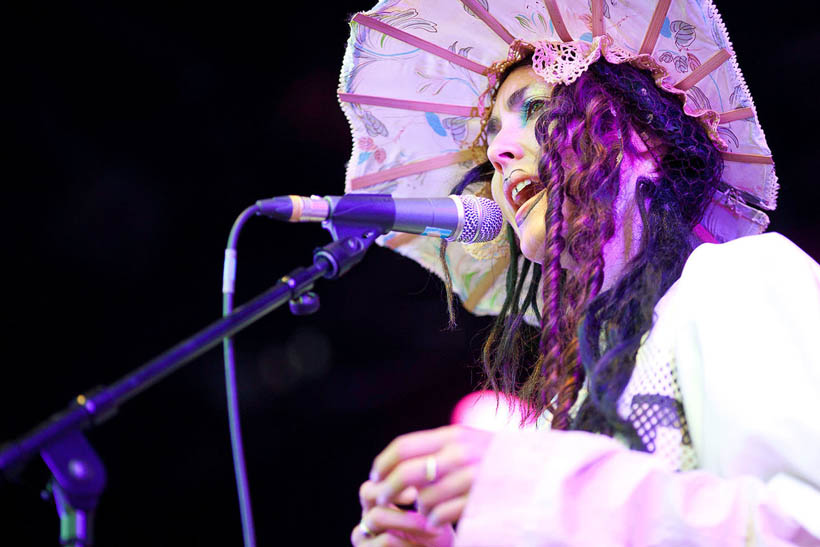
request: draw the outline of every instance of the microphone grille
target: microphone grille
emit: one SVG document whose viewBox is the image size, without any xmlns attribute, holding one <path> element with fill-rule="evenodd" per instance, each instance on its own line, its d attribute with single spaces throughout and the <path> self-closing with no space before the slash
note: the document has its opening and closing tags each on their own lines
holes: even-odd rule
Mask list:
<svg viewBox="0 0 820 547">
<path fill-rule="evenodd" d="M 464 206 L 464 221 L 462 230 L 456 240 L 465 243 L 475 243 L 491 241 L 497 237 L 502 228 L 504 219 L 500 208 L 493 200 L 469 195 L 464 196 L 457 196 Z"/>
</svg>

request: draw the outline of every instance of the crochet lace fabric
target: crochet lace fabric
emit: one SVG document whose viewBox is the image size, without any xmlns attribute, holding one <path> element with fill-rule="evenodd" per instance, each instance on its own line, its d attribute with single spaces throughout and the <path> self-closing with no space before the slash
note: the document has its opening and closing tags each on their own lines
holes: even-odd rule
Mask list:
<svg viewBox="0 0 820 547">
<path fill-rule="evenodd" d="M 600 57 L 600 49 L 583 42 L 539 42 L 533 55 L 532 64 L 534 72 L 540 76 L 547 83 L 568 85 L 575 81 L 589 66 L 593 62 Z"/>
<path fill-rule="evenodd" d="M 553 85 L 561 84 L 568 85 L 572 83 L 586 71 L 589 66 L 603 55 L 610 63 L 616 64 L 635 61 L 639 68 L 649 69 L 662 68 L 658 65 L 646 66 L 645 59 L 650 56 L 642 55 L 634 55 L 614 44 L 609 36 L 598 36 L 590 43 L 581 41 L 563 42 L 555 42 L 541 41 L 536 43 L 533 55 L 533 71 L 547 83 Z"/>
<path fill-rule="evenodd" d="M 668 470 L 675 471 L 686 471 L 698 468 L 698 459 L 691 440 L 682 402 L 682 397 L 678 382 L 676 368 L 673 358 L 661 359 L 659 353 L 654 351 L 649 347 L 644 346 L 641 351 L 645 357 L 638 359 L 629 382 L 619 400 L 618 414 L 633 425 L 641 440 L 645 451 L 660 459 Z M 578 399 L 569 413 L 574 417 L 588 396 L 586 383 L 579 393 Z M 539 421 L 538 426 L 548 426 L 550 417 L 547 412 Z"/>
<path fill-rule="evenodd" d="M 681 391 L 678 384 L 677 373 L 673 358 L 659 361 L 653 358 L 638 359 L 629 382 L 619 400 L 618 412 L 621 417 L 631 422 L 642 442 L 646 451 L 662 459 L 670 470 L 684 471 L 697 468 L 697 457 L 692 444 L 682 402 Z"/>
</svg>

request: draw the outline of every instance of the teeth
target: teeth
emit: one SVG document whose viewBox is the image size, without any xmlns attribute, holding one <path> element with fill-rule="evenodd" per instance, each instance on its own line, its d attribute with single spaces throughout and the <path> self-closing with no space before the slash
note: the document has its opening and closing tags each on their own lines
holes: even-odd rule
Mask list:
<svg viewBox="0 0 820 547">
<path fill-rule="evenodd" d="M 518 194 L 525 188 L 533 182 L 528 179 L 518 183 L 512 191 L 511 196 L 512 200 L 515 201 Z"/>
</svg>

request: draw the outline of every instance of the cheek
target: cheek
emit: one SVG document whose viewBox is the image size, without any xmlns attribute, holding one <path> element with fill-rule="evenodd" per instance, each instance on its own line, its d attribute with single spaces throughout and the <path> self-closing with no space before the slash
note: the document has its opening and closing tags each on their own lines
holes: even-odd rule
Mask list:
<svg viewBox="0 0 820 547">
<path fill-rule="evenodd" d="M 502 181 L 500 173 L 497 171 L 495 171 L 492 178 L 491 183 L 491 191 L 493 199 L 500 205 L 502 204 L 503 193 L 502 188 Z"/>
<path fill-rule="evenodd" d="M 546 210 L 546 198 L 537 205 L 529 215 L 523 225 L 519 234 L 519 238 L 521 250 L 525 257 L 537 263 L 543 263 L 545 238 L 546 236 L 544 219 Z"/>
<path fill-rule="evenodd" d="M 536 135 L 535 126 L 535 122 L 533 121 L 528 129 L 528 133 L 526 143 L 526 147 L 536 158 L 540 156 L 542 148 L 537 139 Z"/>
</svg>

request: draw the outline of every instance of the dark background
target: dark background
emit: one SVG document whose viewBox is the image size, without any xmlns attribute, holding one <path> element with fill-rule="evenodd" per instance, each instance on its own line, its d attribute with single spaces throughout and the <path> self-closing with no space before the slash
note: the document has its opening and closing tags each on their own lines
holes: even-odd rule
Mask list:
<svg viewBox="0 0 820 547">
<path fill-rule="evenodd" d="M 257 199 L 282 194 L 341 194 L 351 138 L 334 94 L 351 14 L 371 7 L 370 3 L 281 3 L 265 9 L 254 4 L 99 5 L 77 2 L 7 17 L 4 88 L 12 93 L 1 110 L 6 137 L 3 184 L 7 313 L 0 421 L 0 442 L 18 436 L 88 388 L 112 382 L 220 316 L 222 251 L 234 216 Z M 318 283 L 323 308 L 314 316 L 295 318 L 281 308 L 237 337 L 239 388 L 249 476 L 259 545 L 344 545 L 359 516 L 357 492 L 375 454 L 398 433 L 446 424 L 452 406 L 479 381 L 473 365 L 487 320 L 460 312 L 458 330 L 447 332 L 441 282 L 407 260 L 384 249 L 372 249 L 364 262 L 340 281 Z M 122 407 L 118 415 L 87 435 L 107 465 L 109 481 L 98 511 L 98 545 L 240 545 L 241 537 L 226 417 L 221 352 L 213 350 Z M 771 226 L 820 259 L 820 226 L 817 219 L 817 94 L 813 84 L 820 50 L 816 18 L 793 8 L 752 13 L 745 2 L 719 3 L 775 156 L 782 189 Z M 282 274 L 310 262 L 312 249 L 330 239 L 318 225 L 290 225 L 252 218 L 240 239 L 237 304 L 268 288 Z M 4 539 L 17 536 L 16 545 L 56 545 L 58 522 L 53 506 L 38 497 L 47 476 L 42 463 L 34 460 L 18 482 L 3 484 L 0 499 Z"/>
</svg>

